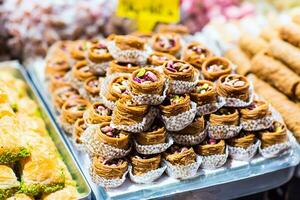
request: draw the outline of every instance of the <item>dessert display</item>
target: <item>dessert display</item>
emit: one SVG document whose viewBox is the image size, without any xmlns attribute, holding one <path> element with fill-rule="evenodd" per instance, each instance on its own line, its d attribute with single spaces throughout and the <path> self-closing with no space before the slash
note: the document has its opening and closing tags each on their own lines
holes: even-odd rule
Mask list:
<svg viewBox="0 0 300 200">
<path fill-rule="evenodd" d="M 178 55 L 181 49 L 181 39 L 179 35 L 172 33 L 160 33 L 162 34 L 157 34 L 153 35 L 152 40 L 152 46 L 153 50 L 160 52 L 167 53 L 175 56 L 178 57 L 177 55 Z"/>
<path fill-rule="evenodd" d="M 106 160 L 101 157 L 93 157 L 92 162 L 91 168 L 90 169 L 90 173 L 93 180 L 93 181 L 102 186 L 108 188 L 112 188 L 120 186 L 125 180 L 125 175 L 127 174 L 128 168 L 128 162 L 122 159 L 120 159 Z"/>
<path fill-rule="evenodd" d="M 226 145 L 224 140 L 217 140 L 210 138 L 208 138 L 196 147 L 197 150 L 196 150 L 198 154 L 202 157 L 202 160 L 201 167 L 205 169 L 213 169 L 221 167 L 226 163 L 228 155 L 226 148 Z"/>
<path fill-rule="evenodd" d="M 191 42 L 193 43 L 188 44 L 186 48 L 183 53 L 182 58 L 185 61 L 191 64 L 198 69 L 201 69 L 202 64 L 206 61 L 206 59 L 213 56 L 213 53 L 206 47 L 200 43 L 196 42 Z"/>
<path fill-rule="evenodd" d="M 230 61 L 225 58 L 221 57 L 211 57 L 207 59 L 206 59 L 204 63 L 202 64 L 201 68 L 204 79 L 212 81 L 216 81 L 220 77 L 223 75 L 227 75 L 231 73 L 232 71 L 232 65 Z"/>
<path fill-rule="evenodd" d="M 271 125 L 273 120 L 270 112 L 268 103 L 266 101 L 260 100 L 254 100 L 250 105 L 250 106 L 243 108 L 240 109 L 240 113 L 241 119 L 240 117 L 241 125 L 245 131 L 255 131 L 269 128 Z"/>
<path fill-rule="evenodd" d="M 60 121 L 61 119 L 62 126 L 66 133 L 71 134 L 72 134 L 74 126 L 73 126 L 77 119 L 82 118 L 84 113 L 87 109 L 89 107 L 89 103 L 87 100 L 79 98 L 75 99 L 70 99 L 65 102 L 62 107 L 61 116 Z"/>
<path fill-rule="evenodd" d="M 170 60 L 172 61 L 165 62 L 163 66 L 163 72 L 166 77 L 170 80 L 170 93 L 176 94 L 180 94 L 189 93 L 194 89 L 197 79 L 195 75 L 195 71 L 194 67 L 190 64 L 186 62 L 179 60 L 173 60 L 175 61 Z"/>
<path fill-rule="evenodd" d="M 174 95 L 169 95 L 160 106 L 159 106 L 162 118 L 167 130 L 172 131 L 178 131 L 184 128 L 193 121 L 194 118 L 196 113 L 196 107 L 194 103 L 191 103 L 189 95 L 176 95 L 172 94 Z"/>
<path fill-rule="evenodd" d="M 216 90 L 215 84 L 213 82 L 205 80 L 199 80 L 196 85 L 196 87 L 192 93 L 190 94 L 191 98 L 191 100 L 197 104 L 197 115 L 199 116 L 209 114 L 215 112 L 225 104 L 225 102 L 222 98 L 218 97 Z"/>
<path fill-rule="evenodd" d="M 225 106 L 238 107 L 243 107 L 247 106 L 252 103 L 253 99 L 253 96 L 251 91 L 250 90 L 250 84 L 247 78 L 244 76 L 233 74 L 229 75 L 225 75 L 221 76 L 217 82 L 216 89 L 218 94 L 224 98 L 226 102 Z"/>
<path fill-rule="evenodd" d="M 73 180 L 54 143 L 48 132 L 45 122 L 42 117 L 38 104 L 31 98 L 31 93 L 27 92 L 28 86 L 23 80 L 15 78 L 10 72 L 1 71 L 0 82 L 1 87 L 0 108 L 0 163 L 0 199 L 18 198 L 29 199 L 33 199 L 50 194 L 66 187 L 72 187 L 74 190 L 74 197 L 78 199 L 79 195 L 75 186 L 76 184 Z"/>
<path fill-rule="evenodd" d="M 172 137 L 175 142 L 175 143 L 183 145 L 195 145 L 200 143 L 205 139 L 207 135 L 205 121 L 203 116 L 197 116 L 193 121 L 193 122 L 188 125 L 188 126 L 181 130 L 180 131 L 172 132 Z"/>
<path fill-rule="evenodd" d="M 162 66 L 166 61 L 172 60 L 176 60 L 176 57 L 172 55 L 167 53 L 158 52 L 154 51 L 156 52 L 153 52 L 148 56 L 147 63 L 148 64 L 151 66 L 158 67 Z"/>
<path fill-rule="evenodd" d="M 210 114 L 209 121 L 210 125 L 209 123 L 208 133 L 210 138 L 217 139 L 227 139 L 233 137 L 237 135 L 241 129 L 239 125 L 239 113 L 237 109 L 231 108 L 222 108 L 217 111 L 217 112 Z"/>
<path fill-rule="evenodd" d="M 250 132 L 242 131 L 239 135 L 235 137 L 230 139 L 227 141 L 229 152 L 230 157 L 233 159 L 237 160 L 248 161 L 255 155 L 260 143 L 256 138 L 254 132 Z"/>
<path fill-rule="evenodd" d="M 260 153 L 265 157 L 274 157 L 283 152 L 287 151 L 290 147 L 289 138 L 288 140 L 287 130 L 286 126 L 282 123 L 278 121 L 274 121 L 272 125 L 269 129 L 259 132 L 258 137 L 261 141 Z"/>
<path fill-rule="evenodd" d="M 270 129 L 273 122 L 273 111 L 266 102 L 254 96 L 249 80 L 246 76 L 234 74 L 235 66 L 227 58 L 215 56 L 212 51 L 200 43 L 191 41 L 188 45 L 182 43 L 179 35 L 168 32 L 155 34 L 149 40 L 150 34 L 123 36 L 113 35 L 102 41 L 87 41 L 88 46 L 84 58 L 58 73 L 48 74 L 47 79 L 53 86 L 52 101 L 56 102 L 57 109 L 61 108 L 60 118 L 66 123 L 61 125 L 70 128 L 76 148 L 84 155 L 88 154 L 91 160 L 90 173 L 92 180 L 97 184 L 106 188 L 113 188 L 121 185 L 125 182 L 124 187 L 131 187 L 130 183 L 147 184 L 160 178 L 166 169 L 167 175 L 179 179 L 185 179 L 194 178 L 199 175 L 206 176 L 206 172 L 224 166 L 227 160 L 231 158 L 230 163 L 236 160 L 249 161 L 254 159 L 260 144 L 259 134 Z M 109 62 L 109 67 L 105 71 L 106 75 L 94 72 L 92 67 Z M 241 50 L 239 51 L 245 57 L 237 58 L 236 64 L 241 65 L 245 59 L 251 59 Z M 246 75 L 249 71 L 237 66 L 237 72 Z M 80 71 L 79 62 L 85 63 L 86 70 Z M 74 80 L 74 68 L 78 68 L 78 75 Z M 83 82 L 82 86 L 78 87 L 73 82 Z M 229 164 L 219 170 L 234 167 Z M 54 74 L 58 74 L 57 81 L 53 79 Z M 260 148 L 260 154 L 265 154 L 264 149 Z M 103 55 L 107 56 L 107 60 L 101 59 Z M 66 61 L 72 63 L 70 56 Z M 51 61 L 51 53 L 47 58 Z M 199 167 L 204 170 L 198 171 Z M 91 54 L 92 49 L 96 51 Z M 272 151 L 268 149 L 267 154 Z M 71 51 L 67 49 L 65 53 Z M 111 192 L 115 190 L 105 190 Z"/>
<path fill-rule="evenodd" d="M 185 179 L 194 177 L 202 161 L 198 159 L 197 156 L 192 147 L 188 148 L 188 147 L 173 145 L 165 152 L 163 156 L 164 156 L 165 162 L 167 166 L 167 174 L 172 177 L 179 179 Z"/>
<path fill-rule="evenodd" d="M 130 35 L 125 36 L 121 35 L 117 35 L 112 38 L 108 44 L 108 47 L 109 51 L 113 57 L 117 62 L 127 63 L 142 64 L 146 63 L 147 57 L 145 48 L 146 50 L 145 40 L 142 39 L 136 36 Z"/>
<path fill-rule="evenodd" d="M 129 172 L 131 180 L 136 183 L 149 183 L 154 181 L 160 177 L 163 173 L 165 171 L 165 167 L 161 167 L 161 156 L 160 154 L 147 156 L 143 155 L 137 155 L 139 154 L 135 155 L 130 158 L 131 160 L 132 170 Z"/>
<path fill-rule="evenodd" d="M 166 92 L 165 79 L 163 75 L 158 71 L 152 68 L 147 67 L 139 69 L 133 72 L 129 80 L 128 87 L 129 85 L 129 93 L 132 97 L 135 102 L 139 104 L 158 105 L 162 103 L 166 96 Z"/>
</svg>

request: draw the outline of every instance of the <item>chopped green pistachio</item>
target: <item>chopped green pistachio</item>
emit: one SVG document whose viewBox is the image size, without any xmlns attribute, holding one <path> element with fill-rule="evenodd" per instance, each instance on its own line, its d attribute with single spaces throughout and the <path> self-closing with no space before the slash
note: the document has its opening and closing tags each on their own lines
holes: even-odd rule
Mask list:
<svg viewBox="0 0 300 200">
<path fill-rule="evenodd" d="M 143 67 L 142 69 L 140 69 L 136 76 L 136 77 L 140 77 L 145 76 L 143 75 L 147 72 L 146 71 Z"/>
<path fill-rule="evenodd" d="M 20 151 L 16 152 L 5 152 L 1 154 L 0 155 L 0 164 L 6 164 L 15 162 L 21 159 L 22 158 L 24 158 L 30 156 L 30 154 L 29 150 L 25 148 L 21 148 Z"/>
<path fill-rule="evenodd" d="M 18 104 L 17 103 L 13 103 L 10 105 L 14 112 L 17 112 L 18 110 Z"/>
</svg>

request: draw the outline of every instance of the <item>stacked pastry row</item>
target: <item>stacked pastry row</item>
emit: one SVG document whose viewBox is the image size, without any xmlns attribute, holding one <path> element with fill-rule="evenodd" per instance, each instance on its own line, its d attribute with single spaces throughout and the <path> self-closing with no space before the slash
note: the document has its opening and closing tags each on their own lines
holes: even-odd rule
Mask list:
<svg viewBox="0 0 300 200">
<path fill-rule="evenodd" d="M 289 129 L 291 129 L 297 139 L 299 139 L 299 126 L 297 122 L 296 117 L 292 120 L 290 120 L 290 110 L 295 110 L 299 109 L 299 106 L 295 104 L 300 100 L 300 64 L 298 60 L 300 53 L 300 38 L 299 40 L 300 28 L 299 21 L 295 18 L 294 22 L 274 28 L 269 27 L 262 30 L 259 37 L 243 35 L 239 41 L 239 48 L 232 49 L 226 52 L 225 56 L 238 65 L 238 69 L 237 72 L 241 74 L 246 74 L 250 72 L 254 73 L 259 78 L 266 82 L 291 99 L 291 102 L 287 99 L 282 103 L 280 95 L 275 96 L 269 101 L 274 105 L 276 109 L 280 111 L 286 122 Z M 258 94 L 267 97 L 265 91 Z M 290 106 L 282 106 L 282 104 L 287 104 Z M 297 117 L 300 117 L 299 112 Z"/>
<path fill-rule="evenodd" d="M 56 72 L 47 74 L 50 90 L 57 81 L 53 78 L 58 69 L 64 69 L 55 59 L 61 58 L 61 54 L 65 55 L 68 68 L 62 72 L 61 85 L 52 91 L 52 97 L 56 109 L 60 116 L 61 124 L 65 131 L 73 136 L 76 144 L 90 155 L 92 162 L 90 169 L 90 174 L 95 182 L 106 187 L 117 187 L 125 181 L 127 172 L 132 181 L 138 183 L 148 183 L 157 179 L 166 171 L 169 176 L 182 179 L 197 176 L 199 167 L 213 169 L 223 166 L 226 162 L 229 154 L 233 159 L 249 161 L 254 155 L 259 147 L 262 155 L 266 157 L 273 157 L 290 148 L 285 125 L 273 120 L 267 103 L 258 99 L 254 99 L 253 91 L 250 83 L 246 77 L 234 74 L 231 62 L 225 58 L 216 56 L 202 44 L 194 42 L 184 45 L 184 41 L 181 36 L 173 33 L 162 34 L 131 36 L 111 36 L 105 41 L 86 41 L 87 48 L 78 47 L 78 42 L 63 42 L 53 47 L 47 56 L 46 67 L 47 71 Z M 89 58 L 90 50 L 101 45 L 101 51 L 97 51 L 99 57 L 105 54 L 113 60 L 109 62 L 107 68 L 107 62 L 97 63 Z M 87 92 L 87 82 L 94 76 L 95 96 Z M 74 50 L 82 49 L 81 56 L 74 55 Z M 87 76 L 76 76 L 78 71 Z M 86 63 L 78 69 L 78 63 Z M 48 63 L 55 62 L 55 68 Z M 99 71 L 108 73 L 105 77 Z"/>
<path fill-rule="evenodd" d="M 44 122 L 40 114 L 37 104 L 31 99 L 27 93 L 27 87 L 26 83 L 19 79 L 17 79 L 11 74 L 1 70 L 0 81 L 0 172 L 0 199 L 62 199 L 66 198 L 73 199 L 77 199 L 79 195 L 76 188 L 76 184 L 73 180 L 65 164 L 58 153 L 55 145 L 49 136 Z"/>
</svg>

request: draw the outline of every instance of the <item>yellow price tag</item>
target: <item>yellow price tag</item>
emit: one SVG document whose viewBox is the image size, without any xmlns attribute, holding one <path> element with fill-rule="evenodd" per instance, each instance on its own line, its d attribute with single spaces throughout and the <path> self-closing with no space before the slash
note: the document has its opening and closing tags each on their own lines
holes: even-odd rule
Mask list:
<svg viewBox="0 0 300 200">
<path fill-rule="evenodd" d="M 157 22 L 168 23 L 177 23 L 180 19 L 180 7 L 179 0 L 119 0 L 117 10 L 117 15 L 121 17 L 126 17 L 137 21 L 139 31 L 151 31 Z"/>
</svg>

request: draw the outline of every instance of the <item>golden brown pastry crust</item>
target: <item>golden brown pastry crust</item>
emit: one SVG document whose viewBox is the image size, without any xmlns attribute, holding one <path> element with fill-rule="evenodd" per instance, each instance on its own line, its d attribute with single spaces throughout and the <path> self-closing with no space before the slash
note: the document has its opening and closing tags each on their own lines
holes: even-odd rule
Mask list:
<svg viewBox="0 0 300 200">
<path fill-rule="evenodd" d="M 95 63 L 100 63 L 107 62 L 113 60 L 113 59 L 112 55 L 108 52 L 108 50 L 106 46 L 102 41 L 99 41 L 89 47 L 88 50 L 88 59 Z M 101 54 L 100 52 L 99 54 L 99 50 L 102 50 Z"/>
<path fill-rule="evenodd" d="M 149 108 L 149 106 L 147 105 L 138 105 L 134 103 L 130 97 L 123 97 L 116 102 L 116 106 L 113 112 L 114 112 L 114 117 L 112 120 L 113 123 L 117 125 L 131 125 L 136 124 L 142 122 L 143 119 L 148 112 Z"/>
<path fill-rule="evenodd" d="M 224 140 L 220 140 L 215 144 L 208 144 L 204 142 L 204 143 L 199 145 L 197 149 L 199 154 L 199 155 L 203 156 L 220 155 L 225 153 L 225 142 Z"/>
<path fill-rule="evenodd" d="M 52 74 L 50 78 L 49 90 L 51 93 L 57 89 L 62 87 L 69 86 L 70 86 L 70 83 L 68 82 L 66 78 L 66 73 L 62 71 L 61 72 L 57 72 Z"/>
<path fill-rule="evenodd" d="M 156 128 L 155 126 L 153 131 L 153 126 L 150 130 L 136 134 L 136 138 L 137 142 L 141 145 L 152 145 L 165 143 L 167 134 L 165 127 L 160 123 L 158 122 L 154 122 L 157 127 Z"/>
<path fill-rule="evenodd" d="M 258 134 L 258 136 L 261 141 L 261 145 L 262 149 L 266 148 L 273 145 L 283 143 L 288 141 L 288 138 L 286 126 L 282 123 L 278 121 L 274 121 L 272 125 L 272 127 L 267 130 L 263 131 Z"/>
<path fill-rule="evenodd" d="M 209 120 L 210 124 L 213 125 L 239 125 L 239 114 L 237 109 L 231 108 L 221 108 L 220 110 L 215 113 L 211 114 Z"/>
<path fill-rule="evenodd" d="M 246 120 L 254 120 L 262 118 L 271 113 L 269 111 L 269 106 L 267 102 L 262 100 L 253 100 L 255 101 L 251 104 L 256 106 L 253 108 L 250 104 L 250 108 L 247 107 L 245 108 L 240 109 L 241 119 Z"/>
<path fill-rule="evenodd" d="M 69 99 L 75 99 L 80 97 L 78 91 L 70 86 L 66 86 L 64 87 L 56 89 L 58 90 L 53 91 L 53 102 L 54 106 L 58 109 L 61 109 L 64 103 Z"/>
<path fill-rule="evenodd" d="M 91 104 L 87 110 L 85 114 L 86 119 L 85 119 L 88 124 L 99 124 L 105 122 L 110 122 L 111 120 L 111 111 L 101 102 L 96 102 L 92 104 Z M 97 110 L 99 106 L 101 106 L 108 110 L 108 114 L 110 115 L 101 115 Z"/>
<path fill-rule="evenodd" d="M 153 42 L 152 46 L 153 50 L 160 52 L 168 53 L 172 55 L 176 55 L 180 50 L 181 49 L 180 36 L 176 34 L 172 33 L 165 33 L 163 34 L 157 34 L 153 35 L 153 39 L 152 37 Z M 162 39 L 165 43 L 166 42 L 170 43 L 170 39 L 172 41 L 170 45 L 162 45 L 161 43 Z M 167 40 L 169 41 L 164 41 Z"/>
<path fill-rule="evenodd" d="M 128 82 L 130 77 L 129 73 L 128 75 L 126 75 L 118 76 L 112 79 L 108 84 L 108 89 L 106 93 L 105 92 L 105 96 L 109 101 L 113 101 L 114 102 L 121 98 L 125 96 L 128 96 L 128 92 L 126 86 L 127 85 L 123 85 L 122 81 Z M 120 89 L 120 91 L 115 89 L 114 88 L 114 84 L 120 84 L 122 85 Z"/>
<path fill-rule="evenodd" d="M 193 149 L 192 147 L 188 148 L 186 148 L 183 150 L 181 150 L 185 147 L 181 148 L 177 146 L 172 146 L 168 151 L 164 153 L 164 158 L 173 165 L 181 165 L 185 166 L 196 162 L 196 154 Z"/>
<path fill-rule="evenodd" d="M 99 96 L 100 90 L 100 81 L 98 77 L 94 76 L 93 76 L 89 78 L 84 81 L 84 85 L 83 86 L 85 90 L 86 92 L 87 90 L 88 95 L 90 95 L 94 97 L 95 96 Z"/>
<path fill-rule="evenodd" d="M 207 58 L 201 67 L 204 78 L 208 80 L 214 81 L 216 80 L 223 75 L 226 75 L 231 73 L 232 71 L 232 66 L 231 62 L 227 59 L 223 57 L 209 57 L 211 58 Z M 216 66 L 220 68 L 221 69 L 216 71 L 212 71 L 209 69 L 213 67 L 211 66 Z"/>
<path fill-rule="evenodd" d="M 74 138 L 76 143 L 81 144 L 82 142 L 80 138 L 83 133 L 87 127 L 85 124 L 85 122 L 83 118 L 78 118 L 80 119 L 77 119 L 74 125 L 73 135 L 73 139 Z"/>
<path fill-rule="evenodd" d="M 189 34 L 190 32 L 186 26 L 179 24 L 159 24 L 156 29 L 158 33 L 174 33 L 182 35 Z"/>
<path fill-rule="evenodd" d="M 88 63 L 86 60 L 84 60 L 76 62 L 75 66 L 72 69 L 72 76 L 77 79 L 81 81 L 83 81 L 93 76 L 93 74 L 90 70 L 90 66 L 89 68 Z"/>
<path fill-rule="evenodd" d="M 279 34 L 282 39 L 297 47 L 300 47 L 300 26 L 294 23 L 289 23 L 291 24 L 286 24 L 280 27 L 279 30 Z"/>
<path fill-rule="evenodd" d="M 250 145 L 254 144 L 254 143 L 256 140 L 255 134 L 251 132 L 242 132 L 236 137 L 232 138 L 227 141 L 230 146 L 244 148 L 242 149 L 247 149 Z"/>
<path fill-rule="evenodd" d="M 94 134 L 94 139 L 101 142 L 117 148 L 124 149 L 128 149 L 129 145 L 129 133 L 124 131 L 118 131 L 117 135 L 119 136 L 117 137 L 113 137 L 106 135 L 108 134 L 103 133 L 102 128 L 109 126 L 110 126 L 110 123 L 108 122 L 104 122 L 100 124 L 99 129 L 95 135 Z"/>
<path fill-rule="evenodd" d="M 74 124 L 76 120 L 83 117 L 83 115 L 84 111 L 88 108 L 89 104 L 90 103 L 86 100 L 81 98 L 76 98 L 78 99 L 70 99 L 65 102 L 62 107 L 61 118 L 62 116 L 63 121 L 67 122 L 71 124 Z"/>
<path fill-rule="evenodd" d="M 225 57 L 228 59 L 237 66 L 236 70 L 237 74 L 244 75 L 248 75 L 246 74 L 250 73 L 251 67 L 251 63 L 250 59 L 240 48 L 236 47 L 236 48 L 229 49 L 229 50 L 225 52 Z"/>
<path fill-rule="evenodd" d="M 159 153 L 158 155 L 150 156 L 146 156 L 144 159 L 144 156 L 137 156 L 139 155 L 133 156 L 131 158 L 131 162 L 132 166 L 133 174 L 139 176 L 144 174 L 150 171 L 158 169 L 160 166 L 161 159 L 161 155 Z"/>
<path fill-rule="evenodd" d="M 253 58 L 251 63 L 252 65 L 251 69 L 253 73 L 254 73 L 260 78 L 269 83 L 279 90 L 283 93 L 290 97 L 294 97 L 296 96 L 296 98 L 300 99 L 300 96 L 297 96 L 296 95 L 297 87 L 300 83 L 300 79 L 298 75 L 292 71 L 286 66 L 279 61 L 269 56 L 264 53 L 260 53 Z"/>
<path fill-rule="evenodd" d="M 217 101 L 217 95 L 216 88 L 213 82 L 205 80 L 199 80 L 197 83 L 196 87 L 196 91 L 190 94 L 191 98 L 191 100 L 196 103 L 197 103 L 198 106 L 205 105 L 203 104 L 213 103 Z M 210 88 L 212 89 L 205 91 L 207 92 L 200 94 L 202 93 L 197 92 L 197 87 L 200 87 L 204 85 L 205 84 L 206 84 L 213 88 Z"/>
<path fill-rule="evenodd" d="M 165 75 L 167 77 L 172 80 L 190 81 L 194 81 L 194 67 L 188 63 L 184 61 L 179 60 L 175 60 L 173 61 L 169 61 L 165 63 L 164 62 L 163 68 L 163 72 Z M 180 71 L 176 70 L 177 71 L 171 71 L 167 68 L 169 68 L 169 65 L 178 65 L 185 66 L 185 67 L 184 71 Z"/>
<path fill-rule="evenodd" d="M 163 116 L 169 117 L 178 115 L 179 114 L 187 111 L 190 110 L 190 105 L 191 101 L 190 100 L 190 96 L 186 94 L 182 95 L 184 97 L 183 101 L 172 105 L 171 103 L 164 103 L 159 106 L 161 112 Z"/>
<path fill-rule="evenodd" d="M 118 35 L 113 38 L 114 42 L 115 40 L 115 45 L 122 50 L 144 50 L 145 41 L 142 39 L 136 36 L 131 35 L 121 36 L 123 35 Z"/>
<path fill-rule="evenodd" d="M 92 167 L 95 173 L 100 176 L 110 180 L 111 179 L 117 179 L 122 178 L 123 174 L 127 171 L 128 167 L 128 162 L 122 159 L 118 159 L 117 164 L 109 165 L 104 163 L 106 162 L 103 158 L 99 157 L 94 157 L 92 160 Z"/>
<path fill-rule="evenodd" d="M 261 38 L 260 37 L 252 36 L 248 34 L 243 34 L 240 38 L 238 42 L 241 49 L 245 52 L 246 52 L 249 57 L 252 57 L 267 47 L 267 42 Z"/>
<path fill-rule="evenodd" d="M 170 54 L 166 53 L 158 52 L 155 51 L 149 55 L 147 60 L 149 65 L 160 66 L 161 66 L 166 62 L 170 60 L 176 60 L 176 57 Z"/>
<path fill-rule="evenodd" d="M 195 67 L 199 69 L 201 69 L 202 64 L 204 63 L 206 59 L 213 56 L 213 53 L 206 47 L 202 44 L 197 42 L 193 42 L 189 44 L 188 44 L 186 48 L 183 53 L 182 58 L 185 61 L 191 64 Z"/>
<path fill-rule="evenodd" d="M 90 42 L 83 40 L 79 40 L 74 42 L 71 48 L 71 52 L 70 52 L 72 57 L 77 60 L 83 60 L 85 59 L 85 55 L 88 48 L 90 44 Z"/>
<path fill-rule="evenodd" d="M 217 85 L 216 89 L 218 94 L 224 97 L 238 98 L 244 101 L 248 101 L 250 94 L 249 87 L 250 89 L 250 84 L 248 80 L 245 76 L 235 74 L 231 74 L 229 75 L 224 75 L 218 79 L 220 80 L 217 81 Z M 227 84 L 225 83 L 232 80 L 235 80 L 243 82 L 243 85 L 237 85 Z"/>
<path fill-rule="evenodd" d="M 183 129 L 179 131 L 175 132 L 176 134 L 187 135 L 194 135 L 204 131 L 205 129 L 205 121 L 203 116 L 199 116 L 195 118 L 193 122 Z"/>
<path fill-rule="evenodd" d="M 157 94 L 161 95 L 163 91 L 164 87 L 165 79 L 163 75 L 158 71 L 152 68 L 148 67 L 134 71 L 130 77 L 129 82 L 129 86 L 131 90 L 132 93 L 136 95 L 141 94 Z M 149 71 L 153 73 L 157 77 L 157 81 L 153 82 L 145 83 L 139 83 L 134 80 L 134 79 L 140 71 L 140 70 L 144 70 L 147 72 Z"/>
<path fill-rule="evenodd" d="M 141 67 L 131 63 L 120 63 L 115 60 L 114 60 L 109 63 L 109 67 L 108 71 L 110 74 L 117 73 L 131 73 L 136 70 L 140 68 Z"/>
</svg>

